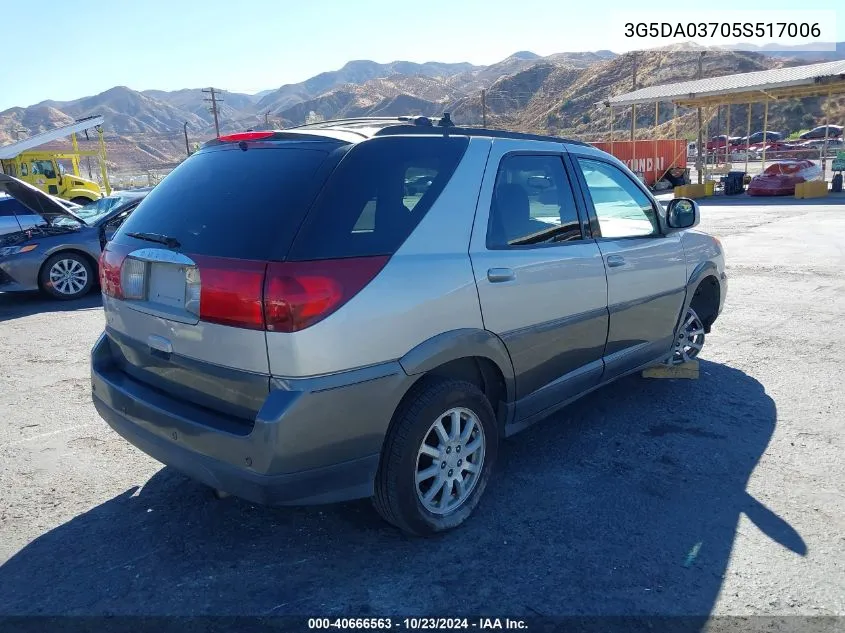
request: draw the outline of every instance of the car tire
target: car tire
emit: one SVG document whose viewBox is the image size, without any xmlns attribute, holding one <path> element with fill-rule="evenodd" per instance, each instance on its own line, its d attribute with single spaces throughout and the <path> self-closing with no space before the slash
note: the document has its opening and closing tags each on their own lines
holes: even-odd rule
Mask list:
<svg viewBox="0 0 845 633">
<path fill-rule="evenodd" d="M 704 326 L 701 320 L 693 308 L 689 307 L 676 337 L 674 349 L 669 363 L 676 366 L 695 360 L 698 356 L 705 342 L 706 335 Z"/>
<path fill-rule="evenodd" d="M 53 255 L 42 266 L 39 276 L 40 285 L 43 291 L 54 299 L 63 300 L 71 300 L 79 298 L 87 294 L 95 283 L 95 274 L 94 267 L 84 255 L 72 252 L 61 252 Z"/>
<path fill-rule="evenodd" d="M 91 202 L 92 202 L 92 200 L 88 198 L 80 196 L 78 196 L 71 199 L 70 198 L 70 202 L 83 206 Z"/>
<path fill-rule="evenodd" d="M 397 410 L 386 438 L 375 483 L 374 506 L 384 519 L 409 535 L 425 536 L 455 528 L 468 518 L 478 504 L 487 484 L 497 457 L 498 435 L 495 415 L 489 401 L 476 385 L 463 381 L 425 377 L 411 391 Z M 436 486 L 432 498 L 425 500 Z"/>
</svg>

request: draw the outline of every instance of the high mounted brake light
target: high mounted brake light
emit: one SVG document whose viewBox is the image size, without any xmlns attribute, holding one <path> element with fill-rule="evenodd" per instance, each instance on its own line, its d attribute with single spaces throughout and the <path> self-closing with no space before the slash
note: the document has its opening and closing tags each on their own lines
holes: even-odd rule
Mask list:
<svg viewBox="0 0 845 633">
<path fill-rule="evenodd" d="M 242 132 L 221 136 L 217 139 L 222 142 L 233 142 L 252 141 L 264 139 L 274 136 L 274 131 L 253 131 L 251 132 Z"/>
</svg>

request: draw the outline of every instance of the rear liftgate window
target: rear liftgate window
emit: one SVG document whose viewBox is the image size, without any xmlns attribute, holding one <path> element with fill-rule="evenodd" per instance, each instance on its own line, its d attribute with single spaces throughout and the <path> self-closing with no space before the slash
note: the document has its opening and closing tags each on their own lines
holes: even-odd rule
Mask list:
<svg viewBox="0 0 845 633">
<path fill-rule="evenodd" d="M 335 145 L 322 149 L 311 149 L 303 144 L 267 144 L 263 148 L 260 143 L 243 150 L 235 144 L 203 151 L 188 159 L 151 191 L 121 228 L 121 233 L 154 233 L 173 237 L 179 242 L 181 253 L 253 260 L 266 260 L 287 250 L 319 186 L 318 171 Z"/>
</svg>

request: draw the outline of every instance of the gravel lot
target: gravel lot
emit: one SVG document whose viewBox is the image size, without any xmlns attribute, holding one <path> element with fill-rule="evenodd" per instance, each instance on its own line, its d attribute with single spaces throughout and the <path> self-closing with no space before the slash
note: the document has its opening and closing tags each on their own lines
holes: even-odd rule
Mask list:
<svg viewBox="0 0 845 633">
<path fill-rule="evenodd" d="M 157 463 L 123 441 L 100 420 L 90 402 L 87 353 L 104 325 L 98 296 L 70 305 L 45 302 L 37 296 L 0 296 L 0 615 L 27 614 L 433 615 L 488 614 L 505 616 L 619 614 L 845 615 L 845 445 L 842 428 L 845 333 L 845 205 L 827 200 L 813 205 L 782 201 L 764 206 L 746 201 L 707 201 L 702 207 L 702 228 L 722 238 L 728 256 L 729 293 L 725 310 L 706 343 L 699 381 L 627 379 L 591 395 L 553 418 L 505 442 L 495 477 L 475 517 L 463 529 L 429 540 L 408 539 L 381 522 L 366 501 L 325 507 L 262 508 L 235 499 L 215 500 L 206 488 Z"/>
</svg>

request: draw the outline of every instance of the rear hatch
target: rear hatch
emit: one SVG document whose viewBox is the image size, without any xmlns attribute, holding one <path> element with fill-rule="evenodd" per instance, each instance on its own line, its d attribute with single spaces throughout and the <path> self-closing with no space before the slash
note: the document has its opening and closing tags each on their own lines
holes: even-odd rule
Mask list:
<svg viewBox="0 0 845 633">
<path fill-rule="evenodd" d="M 344 142 L 309 137 L 256 139 L 254 134 L 241 141 L 231 137 L 197 152 L 166 177 L 142 202 L 104 249 L 100 269 L 109 344 L 115 367 L 133 379 L 170 396 L 251 424 L 269 391 L 269 368 L 265 336 L 264 280 L 269 261 L 283 259 L 315 195 L 345 149 Z"/>
<path fill-rule="evenodd" d="M 168 395 L 221 414 L 250 426 L 269 391 L 268 341 L 284 339 L 329 317 L 374 279 L 422 219 L 451 178 L 468 144 L 467 137 L 373 138 L 353 146 L 342 141 L 291 133 L 252 132 L 226 137 L 195 154 L 170 174 L 144 199 L 104 249 L 100 269 L 109 343 L 115 365 L 126 375 Z M 273 368 L 283 367 L 276 354 Z"/>
</svg>

